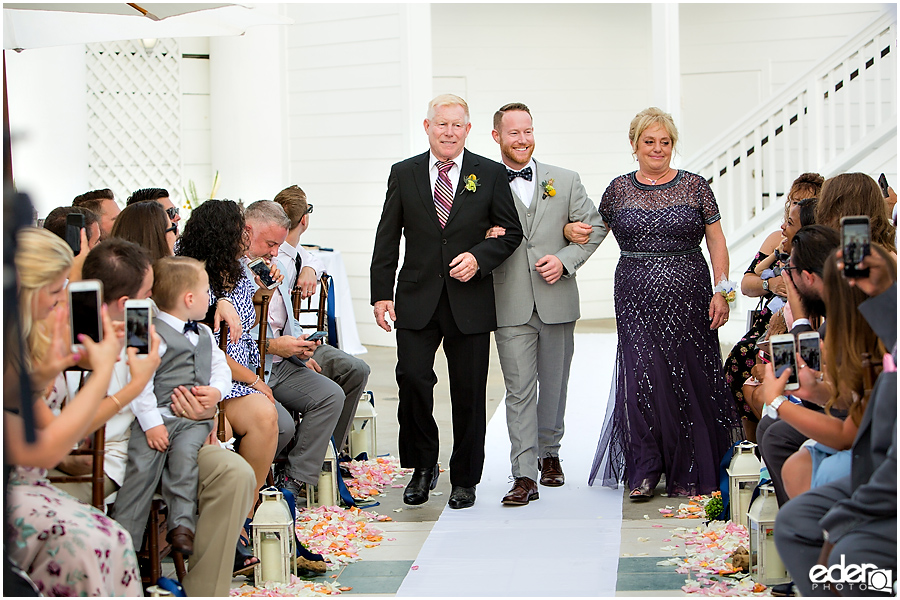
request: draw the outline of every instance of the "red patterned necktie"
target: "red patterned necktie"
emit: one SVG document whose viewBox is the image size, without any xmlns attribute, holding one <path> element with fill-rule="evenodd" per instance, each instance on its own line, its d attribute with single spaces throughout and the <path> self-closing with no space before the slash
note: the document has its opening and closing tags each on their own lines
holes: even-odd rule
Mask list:
<svg viewBox="0 0 900 600">
<path fill-rule="evenodd" d="M 439 171 L 434 190 L 434 202 L 441 227 L 444 228 L 452 206 L 453 192 L 453 188 L 448 175 L 449 170 L 454 165 L 453 161 L 437 161 L 436 165 Z"/>
</svg>

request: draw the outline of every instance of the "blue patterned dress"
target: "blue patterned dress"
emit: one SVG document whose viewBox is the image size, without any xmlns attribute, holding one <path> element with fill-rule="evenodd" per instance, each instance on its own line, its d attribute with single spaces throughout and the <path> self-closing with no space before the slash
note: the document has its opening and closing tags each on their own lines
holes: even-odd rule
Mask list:
<svg viewBox="0 0 900 600">
<path fill-rule="evenodd" d="M 259 348 L 255 339 L 249 334 L 256 320 L 256 315 L 253 303 L 253 296 L 256 290 L 256 285 L 243 274 L 241 278 L 231 292 L 225 295 L 232 302 L 241 320 L 242 332 L 237 343 L 228 342 L 226 353 L 239 364 L 254 371 L 259 366 L 260 360 Z M 256 389 L 250 387 L 245 383 L 232 380 L 232 391 L 222 400 L 258 393 Z M 215 334 L 216 342 L 220 340 L 221 330 Z"/>
<path fill-rule="evenodd" d="M 672 181 L 658 185 L 639 184 L 634 173 L 619 176 L 609 184 L 598 209 L 614 234 L 622 254 L 615 272 L 614 295 L 618 336 L 617 359 L 610 401 L 589 480 L 592 485 L 599 476 L 603 485 L 615 487 L 619 481 L 627 481 L 631 489 L 646 479 L 654 480 L 664 473 L 669 495 L 706 494 L 719 488 L 719 462 L 739 434 L 740 426 L 724 379 L 717 332 L 710 329 L 709 308 L 712 292 L 710 270 L 699 248 L 707 225 L 721 219 L 714 195 L 703 177 L 680 170 Z"/>
</svg>

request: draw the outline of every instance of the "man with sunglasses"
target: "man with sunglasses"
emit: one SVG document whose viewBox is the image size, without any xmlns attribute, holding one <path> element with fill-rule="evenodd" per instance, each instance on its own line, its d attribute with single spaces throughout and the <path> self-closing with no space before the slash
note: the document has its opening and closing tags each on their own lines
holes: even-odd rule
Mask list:
<svg viewBox="0 0 900 600">
<path fill-rule="evenodd" d="M 145 188 L 134 191 L 125 204 L 129 206 L 136 203 L 141 202 L 155 201 L 162 205 L 173 224 L 176 235 L 178 235 L 178 223 L 181 219 L 179 212 L 179 208 L 174 205 L 170 199 L 168 191 L 162 188 Z"/>
</svg>

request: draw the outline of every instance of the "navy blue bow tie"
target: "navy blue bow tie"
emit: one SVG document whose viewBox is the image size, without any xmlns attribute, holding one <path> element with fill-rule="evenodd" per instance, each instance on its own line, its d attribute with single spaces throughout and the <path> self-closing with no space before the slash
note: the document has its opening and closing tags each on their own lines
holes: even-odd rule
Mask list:
<svg viewBox="0 0 900 600">
<path fill-rule="evenodd" d="M 507 169 L 508 181 L 511 182 L 517 177 L 521 177 L 528 181 L 532 181 L 532 169 L 530 166 L 518 171 L 514 171 L 510 169 Z"/>
<path fill-rule="evenodd" d="M 198 322 L 192 320 L 188 320 L 184 326 L 183 333 L 187 333 L 192 330 L 193 332 L 199 334 Z"/>
</svg>

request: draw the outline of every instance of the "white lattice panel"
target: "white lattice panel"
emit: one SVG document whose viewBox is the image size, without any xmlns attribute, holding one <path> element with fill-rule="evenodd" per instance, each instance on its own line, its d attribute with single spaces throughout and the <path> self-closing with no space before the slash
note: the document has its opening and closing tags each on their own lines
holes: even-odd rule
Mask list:
<svg viewBox="0 0 900 600">
<path fill-rule="evenodd" d="M 160 39 L 152 52 L 145 51 L 139 41 L 122 41 L 86 45 L 88 146 L 89 178 L 90 189 L 109 187 L 122 202 L 136 189 L 154 187 L 167 188 L 175 205 L 180 206 L 182 198 L 181 55 L 176 39 Z"/>
</svg>

